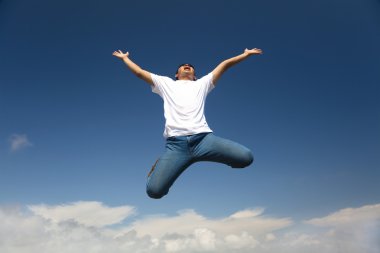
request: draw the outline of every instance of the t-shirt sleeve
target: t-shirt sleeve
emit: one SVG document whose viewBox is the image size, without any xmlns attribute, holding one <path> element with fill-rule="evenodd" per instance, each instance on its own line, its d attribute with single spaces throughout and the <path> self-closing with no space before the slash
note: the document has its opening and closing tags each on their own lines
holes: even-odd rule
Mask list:
<svg viewBox="0 0 380 253">
<path fill-rule="evenodd" d="M 163 87 L 168 83 L 174 81 L 168 77 L 164 76 L 162 76 L 151 73 L 151 77 L 154 85 L 150 86 L 152 87 L 152 92 L 161 95 L 162 93 Z"/>
<path fill-rule="evenodd" d="M 215 88 L 215 85 L 213 83 L 213 74 L 211 71 L 210 73 L 204 76 L 198 81 L 202 81 L 206 87 L 207 91 L 207 93 L 208 93 Z"/>
</svg>

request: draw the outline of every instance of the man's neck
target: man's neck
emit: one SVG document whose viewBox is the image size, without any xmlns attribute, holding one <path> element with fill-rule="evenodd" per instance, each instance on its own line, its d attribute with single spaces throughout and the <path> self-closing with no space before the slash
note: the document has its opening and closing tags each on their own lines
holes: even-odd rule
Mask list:
<svg viewBox="0 0 380 253">
<path fill-rule="evenodd" d="M 181 77 L 183 78 L 178 78 L 178 80 L 187 80 L 192 81 L 195 79 L 192 77 Z"/>
</svg>

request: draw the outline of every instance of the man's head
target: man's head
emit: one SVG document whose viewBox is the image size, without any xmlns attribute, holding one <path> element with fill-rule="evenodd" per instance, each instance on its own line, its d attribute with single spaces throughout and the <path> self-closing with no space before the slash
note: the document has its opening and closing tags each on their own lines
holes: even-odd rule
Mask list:
<svg viewBox="0 0 380 253">
<path fill-rule="evenodd" d="M 196 80 L 195 71 L 193 65 L 186 63 L 185 64 L 181 64 L 177 69 L 176 76 L 175 74 L 176 80 Z"/>
</svg>

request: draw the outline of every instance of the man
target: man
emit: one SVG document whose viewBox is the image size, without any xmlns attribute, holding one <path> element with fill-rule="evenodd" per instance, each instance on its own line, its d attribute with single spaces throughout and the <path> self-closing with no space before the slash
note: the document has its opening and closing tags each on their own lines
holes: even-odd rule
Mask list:
<svg viewBox="0 0 380 253">
<path fill-rule="evenodd" d="M 221 62 L 211 73 L 199 79 L 196 78 L 194 67 L 190 64 L 183 64 L 178 67 L 174 80 L 168 77 L 153 74 L 141 68 L 129 58 L 129 52 L 124 53 L 120 50 L 114 52 L 113 55 L 123 60 L 130 70 L 138 77 L 150 84 L 153 92 L 161 96 L 164 102 L 164 114 L 166 121 L 164 135 L 166 139 L 166 152 L 156 161 L 148 175 L 147 186 L 147 194 L 152 198 L 158 199 L 166 195 L 174 182 L 180 175 L 180 174 L 192 164 L 201 161 L 209 161 L 222 163 L 230 166 L 234 168 L 243 168 L 249 166 L 253 161 L 253 155 L 249 149 L 235 142 L 215 136 L 207 124 L 204 112 L 204 107 L 207 94 L 212 90 L 223 73 L 232 66 L 244 60 L 252 55 L 258 55 L 262 54 L 262 50 L 256 48 L 252 49 L 247 49 L 241 54 Z"/>
</svg>

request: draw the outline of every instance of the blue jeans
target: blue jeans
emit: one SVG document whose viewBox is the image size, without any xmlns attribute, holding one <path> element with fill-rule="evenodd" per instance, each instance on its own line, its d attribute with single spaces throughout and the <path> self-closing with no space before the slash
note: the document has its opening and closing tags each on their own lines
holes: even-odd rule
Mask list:
<svg viewBox="0 0 380 253">
<path fill-rule="evenodd" d="M 204 161 L 208 161 L 222 163 L 230 166 L 234 168 L 243 168 L 249 166 L 253 161 L 253 156 L 251 151 L 247 148 L 239 144 L 232 141 L 215 136 L 213 133 L 202 133 L 194 135 L 170 137 L 166 139 L 166 151 L 156 162 L 148 176 L 147 185 L 147 193 L 149 197 L 158 199 L 166 195 L 169 191 L 169 189 L 182 172 L 195 162 Z"/>
</svg>

